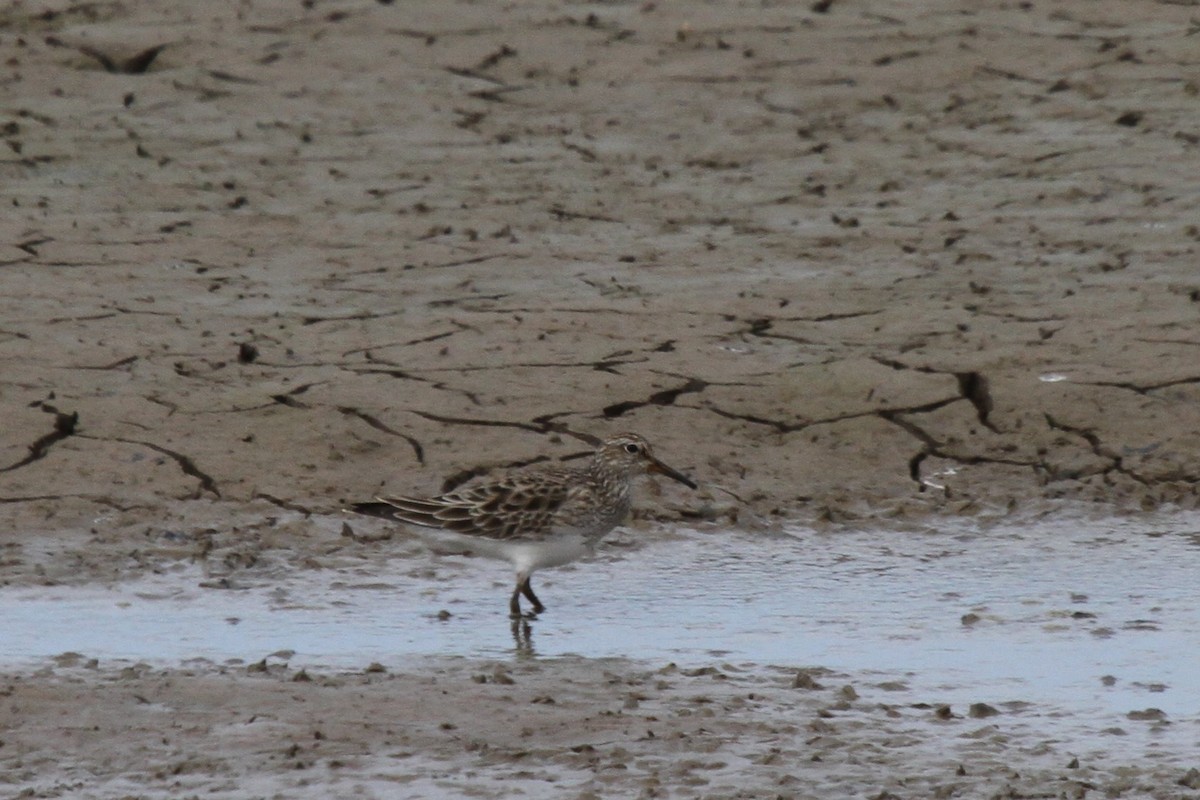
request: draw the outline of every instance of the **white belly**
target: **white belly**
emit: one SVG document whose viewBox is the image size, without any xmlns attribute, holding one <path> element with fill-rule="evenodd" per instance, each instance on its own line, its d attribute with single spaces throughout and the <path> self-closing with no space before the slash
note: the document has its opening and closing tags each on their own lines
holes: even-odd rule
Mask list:
<svg viewBox="0 0 1200 800">
<path fill-rule="evenodd" d="M 434 551 L 459 553 L 466 553 L 509 561 L 518 572 L 527 574 L 539 569 L 564 565 L 592 553 L 593 548 L 583 536 L 571 533 L 561 534 L 542 541 L 517 540 L 513 541 L 496 540 L 437 529 L 417 529 L 415 531 Z"/>
</svg>

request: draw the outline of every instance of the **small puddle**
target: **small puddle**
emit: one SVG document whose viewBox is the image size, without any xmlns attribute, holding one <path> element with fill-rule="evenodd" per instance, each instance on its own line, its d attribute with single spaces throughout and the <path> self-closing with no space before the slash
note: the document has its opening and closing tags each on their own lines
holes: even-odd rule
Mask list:
<svg viewBox="0 0 1200 800">
<path fill-rule="evenodd" d="M 1034 702 L 1099 718 L 1158 708 L 1174 721 L 1200 713 L 1200 608 L 1195 587 L 1200 548 L 1200 515 L 1183 515 L 1146 520 L 1058 521 L 1011 527 L 944 529 L 937 533 L 792 531 L 780 536 L 685 531 L 657 536 L 638 549 L 607 548 L 597 560 L 537 574 L 534 585 L 549 609 L 524 632 L 507 621 L 508 567 L 502 563 L 450 556 L 387 557 L 353 572 L 314 569 L 242 590 L 201 588 L 204 577 L 194 566 L 114 586 L 0 589 L 4 666 L 31 666 L 70 650 L 97 659 L 176 664 L 192 659 L 257 661 L 277 651 L 291 651 L 290 664 L 358 669 L 373 661 L 394 665 L 414 656 L 549 657 L 571 654 L 687 664 L 722 662 L 824 667 L 918 690 L 947 704 Z"/>
</svg>

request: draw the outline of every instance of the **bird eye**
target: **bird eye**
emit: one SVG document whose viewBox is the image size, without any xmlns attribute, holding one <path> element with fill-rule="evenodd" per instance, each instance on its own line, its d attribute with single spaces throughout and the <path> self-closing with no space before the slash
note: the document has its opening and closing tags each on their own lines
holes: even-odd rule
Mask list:
<svg viewBox="0 0 1200 800">
<path fill-rule="evenodd" d="M 641 450 L 637 444 L 630 443 L 625 445 L 625 451 L 630 454 L 636 454 Z"/>
</svg>

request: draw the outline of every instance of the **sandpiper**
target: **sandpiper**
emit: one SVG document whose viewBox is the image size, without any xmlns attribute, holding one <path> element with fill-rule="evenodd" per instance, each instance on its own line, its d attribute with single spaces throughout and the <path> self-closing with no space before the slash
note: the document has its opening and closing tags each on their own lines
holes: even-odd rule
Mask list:
<svg viewBox="0 0 1200 800">
<path fill-rule="evenodd" d="M 647 440 L 636 434 L 624 433 L 604 440 L 588 463 L 580 467 L 552 466 L 516 471 L 499 480 L 429 498 L 393 496 L 351 506 L 353 511 L 412 524 L 429 530 L 425 537 L 436 545 L 510 561 L 516 571 L 516 584 L 509 603 L 511 617 L 522 617 L 519 597 L 523 594 L 532 605 L 532 617 L 546 609 L 531 588 L 530 577 L 535 570 L 563 565 L 593 552 L 594 546 L 626 517 L 630 509 L 632 482 L 644 473 L 661 473 L 695 490 L 697 486 L 690 478 L 656 459 Z"/>
</svg>

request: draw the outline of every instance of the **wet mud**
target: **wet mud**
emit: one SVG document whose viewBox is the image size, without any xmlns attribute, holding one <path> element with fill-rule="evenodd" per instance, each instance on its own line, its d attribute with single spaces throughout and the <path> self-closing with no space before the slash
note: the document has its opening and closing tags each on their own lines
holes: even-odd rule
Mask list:
<svg viewBox="0 0 1200 800">
<path fill-rule="evenodd" d="M 1142 520 L 1059 520 L 1026 525 L 941 527 L 903 536 L 793 528 L 773 537 L 725 531 L 660 530 L 635 539 L 625 533 L 595 561 L 544 573 L 542 593 L 552 607 L 533 621 L 506 618 L 507 569 L 495 561 L 435 555 L 372 558 L 334 570 L 249 569 L 234 584 L 183 565 L 133 582 L 0 590 L 6 621 L 7 760 L 12 787 L 60 796 L 80 772 L 100 772 L 99 791 L 130 785 L 141 798 L 188 790 L 229 791 L 248 780 L 255 797 L 353 791 L 361 796 L 427 797 L 454 794 L 588 797 L 654 791 L 686 796 L 955 796 L 1034 791 L 1051 784 L 1075 798 L 1096 790 L 1112 796 L 1187 797 L 1199 722 L 1200 672 L 1192 649 L 1200 624 L 1192 598 L 1200 519 L 1178 515 Z M 79 763 L 36 779 L 50 729 L 80 740 Z M 118 758 L 100 744 L 99 729 L 136 747 Z M 160 745 L 151 742 L 155 721 L 169 720 L 171 732 Z M 32 728 L 16 722 L 35 703 Z"/>
</svg>

